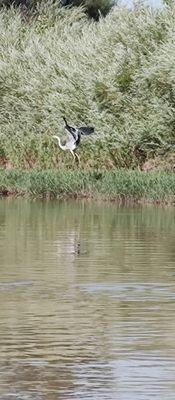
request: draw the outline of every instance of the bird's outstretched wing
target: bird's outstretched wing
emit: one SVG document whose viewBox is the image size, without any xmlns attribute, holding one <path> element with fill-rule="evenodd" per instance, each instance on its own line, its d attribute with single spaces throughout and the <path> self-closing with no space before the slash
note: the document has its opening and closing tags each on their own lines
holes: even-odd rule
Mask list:
<svg viewBox="0 0 175 400">
<path fill-rule="evenodd" d="M 75 144 L 79 144 L 81 137 L 81 135 L 88 135 L 94 132 L 94 128 L 92 127 L 86 127 L 82 126 L 82 127 L 75 128 L 69 125 L 68 125 L 67 121 L 65 117 L 63 117 L 65 124 L 64 128 L 66 133 L 68 134 L 70 141 L 73 141 L 77 143 Z"/>
<path fill-rule="evenodd" d="M 73 127 L 69 125 L 68 124 L 66 119 L 64 118 L 66 117 L 63 117 L 65 124 L 64 129 L 65 131 L 68 135 L 70 140 L 75 141 L 77 140 L 78 136 L 78 134 L 77 129 L 76 129 Z"/>
<path fill-rule="evenodd" d="M 80 127 L 77 129 L 80 134 L 83 135 L 88 135 L 94 132 L 94 128 L 92 127 Z"/>
<path fill-rule="evenodd" d="M 78 136 L 78 133 L 76 129 L 72 127 L 68 126 L 66 128 L 65 126 L 65 131 L 68 135 L 70 139 L 71 137 L 73 141 L 76 141 Z"/>
</svg>

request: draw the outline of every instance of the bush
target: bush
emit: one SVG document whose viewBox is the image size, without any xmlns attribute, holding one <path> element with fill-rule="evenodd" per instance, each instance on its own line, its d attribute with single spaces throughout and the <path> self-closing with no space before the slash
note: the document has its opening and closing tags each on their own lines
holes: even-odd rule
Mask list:
<svg viewBox="0 0 175 400">
<path fill-rule="evenodd" d="M 96 19 L 94 20 L 99 20 L 100 15 L 105 16 L 107 15 L 116 1 L 114 0 L 69 0 L 61 0 L 61 4 L 64 6 L 72 5 L 75 6 L 83 6 L 85 9 L 89 17 Z"/>
</svg>

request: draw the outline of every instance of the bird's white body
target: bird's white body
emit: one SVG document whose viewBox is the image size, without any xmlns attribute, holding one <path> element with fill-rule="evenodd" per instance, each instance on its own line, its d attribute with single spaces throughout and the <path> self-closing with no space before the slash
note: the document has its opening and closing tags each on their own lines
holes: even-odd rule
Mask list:
<svg viewBox="0 0 175 400">
<path fill-rule="evenodd" d="M 59 147 L 63 150 L 73 150 L 71 151 L 75 150 L 76 146 L 74 141 L 72 140 L 71 140 L 65 143 L 67 144 L 64 145 L 62 144 L 59 136 L 54 135 L 53 138 L 57 139 L 58 141 Z"/>
<path fill-rule="evenodd" d="M 75 161 L 77 160 L 79 164 L 80 160 L 79 157 L 74 151 L 76 148 L 76 142 L 70 138 L 70 140 L 64 145 L 62 144 L 59 136 L 55 135 L 52 137 L 58 140 L 59 147 L 63 150 L 66 151 L 64 150 L 69 150 L 71 153 Z"/>
</svg>

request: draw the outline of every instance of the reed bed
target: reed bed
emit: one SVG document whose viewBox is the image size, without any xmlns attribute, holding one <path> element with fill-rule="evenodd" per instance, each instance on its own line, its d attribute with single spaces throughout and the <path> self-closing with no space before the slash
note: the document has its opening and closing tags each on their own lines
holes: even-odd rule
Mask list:
<svg viewBox="0 0 175 400">
<path fill-rule="evenodd" d="M 63 133 L 63 114 L 71 124 L 89 124 L 95 126 L 95 134 L 90 138 L 84 140 L 81 149 L 81 168 L 90 168 L 94 169 L 133 168 L 143 165 L 147 160 L 159 157 L 162 161 L 168 153 L 172 157 L 175 145 L 175 44 L 174 40 L 175 8 L 173 4 L 158 10 L 142 5 L 137 5 L 131 10 L 118 6 L 114 7 L 106 18 L 100 18 L 99 22 L 90 21 L 80 7 L 71 9 L 58 8 L 55 2 L 44 2 L 39 7 L 34 16 L 27 21 L 22 16 L 20 10 L 12 8 L 8 10 L 4 9 L 0 10 L 0 162 L 3 167 L 52 169 L 69 167 L 73 164 L 71 156 L 58 149 L 51 136 Z"/>
</svg>

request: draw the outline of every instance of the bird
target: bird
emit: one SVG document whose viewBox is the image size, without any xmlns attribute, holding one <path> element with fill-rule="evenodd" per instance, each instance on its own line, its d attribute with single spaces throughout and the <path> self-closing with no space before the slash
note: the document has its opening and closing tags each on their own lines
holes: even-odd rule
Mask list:
<svg viewBox="0 0 175 400">
<path fill-rule="evenodd" d="M 71 153 L 74 159 L 74 161 L 78 161 L 79 164 L 80 160 L 80 159 L 78 155 L 75 151 L 75 150 L 78 146 L 80 143 L 81 139 L 81 135 L 88 135 L 94 132 L 94 128 L 92 127 L 84 127 L 84 126 L 77 128 L 68 125 L 67 121 L 65 117 L 63 117 L 63 119 L 65 123 L 64 129 L 67 134 L 69 139 L 68 140 L 65 144 L 62 144 L 59 136 L 55 135 L 52 137 L 58 140 L 58 144 L 61 149 L 67 151 L 65 150 L 69 150 Z"/>
</svg>

